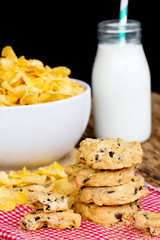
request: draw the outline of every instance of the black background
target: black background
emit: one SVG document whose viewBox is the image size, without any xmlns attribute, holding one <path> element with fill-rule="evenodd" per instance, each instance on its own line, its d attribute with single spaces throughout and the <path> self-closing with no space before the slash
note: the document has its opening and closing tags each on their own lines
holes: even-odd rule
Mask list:
<svg viewBox="0 0 160 240">
<path fill-rule="evenodd" d="M 19 58 L 19 56 L 23 55 L 27 58 L 35 58 L 41 60 L 44 64 L 52 67 L 59 66 L 68 66 L 71 70 L 71 77 L 83 80 L 91 84 L 91 72 L 97 46 L 97 23 L 102 20 L 117 19 L 119 16 L 119 12 L 120 0 L 110 0 L 100 1 L 95 0 L 90 2 L 84 1 L 13 1 L 0 3 L 0 52 L 4 46 L 11 45 Z M 160 70 L 160 59 L 159 54 L 160 54 L 159 11 L 159 6 L 158 1 L 140 0 L 129 0 L 128 18 L 139 20 L 142 24 L 142 41 L 151 72 L 151 81 L 152 91 L 160 92 L 159 82 Z"/>
</svg>

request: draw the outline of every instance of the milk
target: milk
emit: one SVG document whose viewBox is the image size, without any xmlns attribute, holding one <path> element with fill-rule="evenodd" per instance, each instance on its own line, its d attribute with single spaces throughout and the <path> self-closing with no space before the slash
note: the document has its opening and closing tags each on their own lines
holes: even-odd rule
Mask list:
<svg viewBox="0 0 160 240">
<path fill-rule="evenodd" d="M 150 74 L 149 68 L 143 48 L 142 43 L 122 43 L 124 44 L 116 43 L 99 43 L 98 46 L 92 72 L 92 91 L 93 95 L 94 127 L 96 137 L 105 138 L 115 138 L 120 137 L 127 141 L 136 141 L 143 142 L 148 139 L 151 133 L 151 97 Z"/>
</svg>

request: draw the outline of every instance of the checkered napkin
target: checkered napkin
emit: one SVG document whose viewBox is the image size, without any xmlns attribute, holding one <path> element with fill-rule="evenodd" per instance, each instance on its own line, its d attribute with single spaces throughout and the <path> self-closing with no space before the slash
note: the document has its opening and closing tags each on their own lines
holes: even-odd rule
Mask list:
<svg viewBox="0 0 160 240">
<path fill-rule="evenodd" d="M 119 226 L 111 226 L 106 228 L 100 225 L 93 223 L 89 221 L 83 221 L 79 229 L 73 230 L 47 229 L 41 229 L 33 231 L 29 231 L 21 229 L 19 225 L 20 220 L 26 212 L 31 210 L 31 208 L 23 206 L 17 206 L 13 211 L 7 212 L 0 211 L 0 240 L 137 240 L 156 239 L 160 239 L 160 236 L 154 237 L 147 237 L 145 234 L 138 230 L 132 225 L 127 226 L 123 225 Z M 149 185 L 150 194 L 140 200 L 141 204 L 141 210 L 160 212 L 160 190 L 153 187 Z"/>
</svg>

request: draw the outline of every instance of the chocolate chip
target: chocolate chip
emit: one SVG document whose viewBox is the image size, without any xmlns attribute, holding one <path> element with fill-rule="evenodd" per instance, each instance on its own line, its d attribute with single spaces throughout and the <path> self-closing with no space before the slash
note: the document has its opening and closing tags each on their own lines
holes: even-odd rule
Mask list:
<svg viewBox="0 0 160 240">
<path fill-rule="evenodd" d="M 138 188 L 140 189 L 138 190 L 142 190 L 142 186 Z"/>
<path fill-rule="evenodd" d="M 27 224 L 26 222 L 22 221 L 23 226 L 25 227 Z"/>
<path fill-rule="evenodd" d="M 31 214 L 36 214 L 36 212 L 31 212 Z"/>
<path fill-rule="evenodd" d="M 51 201 L 48 197 L 47 201 Z"/>
<path fill-rule="evenodd" d="M 83 183 L 84 183 L 90 180 L 90 177 L 86 177 L 83 181 Z"/>
<path fill-rule="evenodd" d="M 95 160 L 98 161 L 99 159 L 99 155 L 97 153 L 95 156 Z"/>
<path fill-rule="evenodd" d="M 50 208 L 50 206 L 48 205 L 46 205 L 46 210 L 49 210 Z"/>
<path fill-rule="evenodd" d="M 133 209 L 132 204 L 129 204 L 131 208 L 132 209 Z"/>
<path fill-rule="evenodd" d="M 35 221 L 37 221 L 41 218 L 39 216 L 35 218 Z"/>
<path fill-rule="evenodd" d="M 137 204 L 137 208 L 140 209 L 140 204 Z"/>
<path fill-rule="evenodd" d="M 111 194 L 109 193 L 114 193 L 116 191 L 111 190 L 106 192 L 108 193 Z"/>
<path fill-rule="evenodd" d="M 97 162 L 101 162 L 103 160 L 100 159 L 98 154 L 96 154 L 95 157 L 95 161 Z"/>
<path fill-rule="evenodd" d="M 45 224 L 41 227 L 43 228 L 47 228 L 48 227 L 47 224 Z"/>
<path fill-rule="evenodd" d="M 151 235 L 155 235 L 156 234 L 156 230 L 154 229 L 150 229 L 149 227 L 149 229 L 151 233 Z"/>
<path fill-rule="evenodd" d="M 115 216 L 116 219 L 121 220 L 122 218 L 122 214 L 120 213 L 116 213 Z"/>
<path fill-rule="evenodd" d="M 118 146 L 120 146 L 120 143 L 118 143 Z"/>
<path fill-rule="evenodd" d="M 138 191 L 139 190 L 135 187 L 134 191 L 134 195 L 136 195 Z"/>
<path fill-rule="evenodd" d="M 144 213 L 143 215 L 148 221 L 148 217 L 147 213 Z"/>
<path fill-rule="evenodd" d="M 62 194 L 60 197 L 61 202 L 62 201 L 64 200 L 64 196 Z"/>
<path fill-rule="evenodd" d="M 110 157 L 113 158 L 114 152 L 112 151 L 110 151 L 109 154 Z"/>
<path fill-rule="evenodd" d="M 101 148 L 100 151 L 101 153 L 105 152 L 106 148 Z"/>
</svg>

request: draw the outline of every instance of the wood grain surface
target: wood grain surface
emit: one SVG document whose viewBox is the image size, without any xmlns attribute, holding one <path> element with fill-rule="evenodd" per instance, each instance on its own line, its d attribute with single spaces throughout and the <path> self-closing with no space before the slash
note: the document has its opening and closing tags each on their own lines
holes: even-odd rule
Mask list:
<svg viewBox="0 0 160 240">
<path fill-rule="evenodd" d="M 142 146 L 144 153 L 143 160 L 141 164 L 139 169 L 139 173 L 145 178 L 146 182 L 147 182 L 154 186 L 159 187 L 160 187 L 160 94 L 156 93 L 152 93 L 152 133 L 150 139 L 142 144 Z"/>
</svg>

